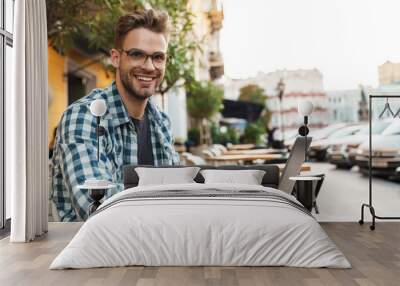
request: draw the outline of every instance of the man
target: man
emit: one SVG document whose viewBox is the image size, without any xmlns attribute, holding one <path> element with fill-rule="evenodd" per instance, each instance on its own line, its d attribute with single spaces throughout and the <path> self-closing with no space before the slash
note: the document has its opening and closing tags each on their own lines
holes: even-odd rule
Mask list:
<svg viewBox="0 0 400 286">
<path fill-rule="evenodd" d="M 108 192 L 108 197 L 123 189 L 122 178 L 122 169 L 124 165 L 131 164 L 162 165 L 172 165 L 179 164 L 179 157 L 174 149 L 168 117 L 154 106 L 149 99 L 155 92 L 164 77 L 167 55 L 169 25 L 168 14 L 158 11 L 147 10 L 135 12 L 121 17 L 116 25 L 115 48 L 110 51 L 112 63 L 116 70 L 116 77 L 114 82 L 108 87 L 104 89 L 95 89 L 88 95 L 69 106 L 63 115 L 59 124 L 53 158 L 53 189 L 51 195 L 61 221 L 70 221 L 83 220 L 88 217 L 88 208 L 91 202 L 87 190 L 81 190 L 76 187 L 87 179 L 105 179 L 118 184 L 116 188 Z M 94 99 L 105 99 L 107 107 L 107 112 L 101 119 L 101 124 L 104 128 L 104 134 L 100 138 L 100 161 L 97 160 L 96 118 L 91 114 L 89 108 Z"/>
</svg>

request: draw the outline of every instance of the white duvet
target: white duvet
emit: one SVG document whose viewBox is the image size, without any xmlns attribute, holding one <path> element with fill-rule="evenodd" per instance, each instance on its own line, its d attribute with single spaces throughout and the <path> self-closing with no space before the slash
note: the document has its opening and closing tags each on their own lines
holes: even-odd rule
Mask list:
<svg viewBox="0 0 400 286">
<path fill-rule="evenodd" d="M 278 190 L 261 186 L 230 184 L 180 184 L 172 185 L 137 187 L 125 190 L 104 202 L 99 209 L 103 209 L 86 221 L 72 240 L 51 264 L 50 269 L 108 267 L 135 265 L 158 266 L 279 266 L 350 268 L 350 264 L 313 217 L 288 204 L 254 198 L 240 198 L 230 197 L 222 198 L 206 197 L 158 198 L 116 201 L 135 192 L 179 190 L 204 191 L 211 189 L 220 191 L 259 190 L 286 197 L 295 202 L 294 198 Z"/>
</svg>

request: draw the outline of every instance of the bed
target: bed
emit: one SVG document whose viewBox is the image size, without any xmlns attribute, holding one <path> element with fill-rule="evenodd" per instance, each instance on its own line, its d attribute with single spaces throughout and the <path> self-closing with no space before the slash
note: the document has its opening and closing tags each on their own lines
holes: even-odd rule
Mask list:
<svg viewBox="0 0 400 286">
<path fill-rule="evenodd" d="M 196 176 L 194 183 L 176 184 L 165 184 L 146 186 L 137 186 L 137 177 L 132 166 L 128 166 L 125 171 L 125 182 L 127 189 L 106 200 L 99 208 L 84 224 L 72 240 L 50 265 L 50 269 L 109 267 L 136 265 L 153 266 L 277 266 L 351 268 L 350 263 L 327 235 L 312 215 L 292 196 L 273 188 L 279 181 L 279 171 L 276 166 L 257 167 L 266 170 L 262 185 L 207 183 L 201 183 L 202 179 L 200 174 Z M 234 168 L 225 166 L 220 168 Z"/>
</svg>

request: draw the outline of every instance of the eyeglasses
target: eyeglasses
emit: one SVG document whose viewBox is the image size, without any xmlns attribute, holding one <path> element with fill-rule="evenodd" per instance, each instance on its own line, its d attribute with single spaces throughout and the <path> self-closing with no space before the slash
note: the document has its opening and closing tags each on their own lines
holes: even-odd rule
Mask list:
<svg viewBox="0 0 400 286">
<path fill-rule="evenodd" d="M 162 69 L 165 67 L 167 59 L 167 54 L 163 52 L 156 52 L 152 54 L 148 54 L 145 52 L 141 50 L 137 49 L 132 49 L 128 50 L 120 49 L 121 52 L 125 52 L 129 58 L 133 65 L 138 66 L 144 65 L 149 57 L 150 58 L 154 67 L 158 69 Z"/>
</svg>

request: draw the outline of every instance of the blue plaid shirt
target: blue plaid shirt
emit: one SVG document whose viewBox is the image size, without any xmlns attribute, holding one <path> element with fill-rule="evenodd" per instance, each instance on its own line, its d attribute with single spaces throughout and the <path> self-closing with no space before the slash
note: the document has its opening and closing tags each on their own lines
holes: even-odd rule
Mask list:
<svg viewBox="0 0 400 286">
<path fill-rule="evenodd" d="M 124 165 L 131 164 L 137 164 L 137 134 L 118 92 L 114 81 L 110 86 L 104 89 L 95 89 L 88 95 L 70 105 L 64 113 L 57 128 L 56 142 L 52 159 L 52 189 L 50 195 L 56 206 L 61 221 L 68 221 L 85 220 L 88 216 L 88 210 L 91 200 L 87 190 L 78 189 L 77 186 L 84 183 L 86 179 L 105 179 L 117 184 L 115 188 L 108 190 L 106 197 L 110 197 L 114 194 L 123 190 L 123 179 L 122 170 Z M 173 146 L 173 138 L 170 131 L 170 122 L 167 115 L 157 109 L 149 100 L 145 111 L 149 121 L 154 165 L 179 165 L 179 157 Z M 97 162 L 97 150 L 96 119 L 90 112 L 90 103 L 96 99 L 105 99 L 107 107 L 107 112 L 101 119 L 100 125 L 105 128 L 105 134 L 100 137 L 100 160 Z"/>
</svg>

